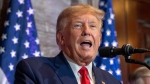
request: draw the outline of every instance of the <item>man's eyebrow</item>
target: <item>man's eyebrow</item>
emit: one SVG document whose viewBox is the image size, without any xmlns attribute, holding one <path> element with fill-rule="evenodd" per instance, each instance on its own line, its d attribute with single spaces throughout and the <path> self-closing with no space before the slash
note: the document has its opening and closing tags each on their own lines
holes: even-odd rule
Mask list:
<svg viewBox="0 0 150 84">
<path fill-rule="evenodd" d="M 90 21 L 87 23 L 98 23 L 95 21 Z"/>
<path fill-rule="evenodd" d="M 77 18 L 73 20 L 73 23 L 80 23 L 85 22 L 81 19 Z M 89 20 L 88 23 L 98 23 L 94 20 Z"/>
<path fill-rule="evenodd" d="M 89 21 L 89 23 L 97 23 L 94 21 Z"/>
<path fill-rule="evenodd" d="M 75 23 L 80 23 L 84 21 L 78 19 L 73 21 Z"/>
</svg>

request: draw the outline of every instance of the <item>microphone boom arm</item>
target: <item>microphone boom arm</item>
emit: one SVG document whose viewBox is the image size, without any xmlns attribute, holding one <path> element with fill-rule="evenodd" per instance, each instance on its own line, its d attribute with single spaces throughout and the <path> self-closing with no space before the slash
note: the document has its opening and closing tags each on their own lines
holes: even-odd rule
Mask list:
<svg viewBox="0 0 150 84">
<path fill-rule="evenodd" d="M 133 51 L 137 53 L 137 52 L 140 53 L 150 52 L 148 49 L 142 49 L 144 48 L 138 49 L 134 48 L 136 49 L 132 48 L 133 47 L 129 44 L 125 44 L 127 45 L 123 45 L 122 48 L 124 51 L 123 57 L 124 56 L 125 57 L 125 61 L 128 63 L 131 63 L 143 65 L 149 69 L 150 71 L 150 66 L 148 65 L 144 62 L 139 61 L 132 59 L 130 59 L 130 55 L 131 55 L 133 54 L 129 54 L 129 50 L 131 50 L 130 53 L 133 53 Z"/>
<path fill-rule="evenodd" d="M 150 71 L 150 65 L 149 67 L 146 63 L 132 59 L 127 58 L 130 56 L 123 56 L 125 57 L 125 61 L 128 63 L 131 63 L 143 65 L 146 66 Z"/>
</svg>

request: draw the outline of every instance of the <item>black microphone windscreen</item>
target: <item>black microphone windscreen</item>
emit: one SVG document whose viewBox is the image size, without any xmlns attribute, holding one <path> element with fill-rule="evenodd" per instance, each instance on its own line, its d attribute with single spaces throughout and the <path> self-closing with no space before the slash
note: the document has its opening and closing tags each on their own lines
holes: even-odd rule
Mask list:
<svg viewBox="0 0 150 84">
<path fill-rule="evenodd" d="M 100 56 L 105 57 L 105 56 L 109 56 L 110 54 L 111 47 L 101 47 L 99 50 L 99 52 Z"/>
</svg>

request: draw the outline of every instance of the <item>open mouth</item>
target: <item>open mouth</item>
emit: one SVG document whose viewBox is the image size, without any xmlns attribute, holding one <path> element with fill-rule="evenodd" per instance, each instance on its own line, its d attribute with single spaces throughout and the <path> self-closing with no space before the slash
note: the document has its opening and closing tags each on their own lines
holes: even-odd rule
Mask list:
<svg viewBox="0 0 150 84">
<path fill-rule="evenodd" d="M 81 43 L 80 45 L 84 48 L 86 49 L 91 47 L 92 46 L 92 42 L 90 40 L 86 40 L 82 42 Z"/>
</svg>

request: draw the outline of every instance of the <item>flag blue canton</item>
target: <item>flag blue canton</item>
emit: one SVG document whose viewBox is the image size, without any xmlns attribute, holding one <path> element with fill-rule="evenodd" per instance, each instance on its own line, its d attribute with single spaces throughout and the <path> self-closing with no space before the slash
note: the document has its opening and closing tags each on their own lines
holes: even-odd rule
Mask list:
<svg viewBox="0 0 150 84">
<path fill-rule="evenodd" d="M 115 17 L 112 6 L 112 1 L 110 0 L 100 0 L 99 3 L 99 8 L 105 12 L 105 15 L 103 20 L 102 33 L 102 39 L 100 47 L 108 46 L 112 46 L 117 47 L 118 45 L 117 39 L 116 38 L 117 34 L 115 28 L 115 26 L 114 15 Z M 107 71 L 115 77 L 120 81 L 122 81 L 120 66 L 120 60 L 117 55 L 115 58 L 103 58 L 99 56 L 97 56 L 95 60 L 95 65 L 100 68 Z"/>
<path fill-rule="evenodd" d="M 25 59 L 31 57 L 39 57 L 40 55 L 39 40 L 37 36 L 36 28 L 33 13 L 34 15 L 33 7 L 32 9 L 31 1 L 29 0 L 10 0 L 10 4 L 9 8 L 7 12 L 7 18 L 4 24 L 5 27 L 2 36 L 2 40 L 0 46 L 0 67 L 3 71 L 4 72 L 7 79 L 9 83 L 9 84 L 13 84 L 15 71 L 15 68 L 17 64 L 20 60 Z"/>
</svg>

